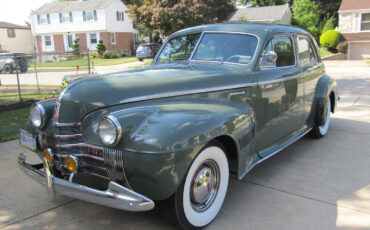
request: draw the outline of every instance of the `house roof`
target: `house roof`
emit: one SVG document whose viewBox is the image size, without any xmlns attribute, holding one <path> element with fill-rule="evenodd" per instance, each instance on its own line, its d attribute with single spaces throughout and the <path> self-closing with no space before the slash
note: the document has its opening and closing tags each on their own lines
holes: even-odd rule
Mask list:
<svg viewBox="0 0 370 230">
<path fill-rule="evenodd" d="M 0 28 L 6 28 L 21 29 L 30 29 L 29 27 L 23 26 L 18 25 L 6 22 L 0 22 Z"/>
<path fill-rule="evenodd" d="M 248 21 L 268 21 L 266 20 L 274 21 L 279 20 L 283 17 L 286 12 L 288 12 L 291 14 L 289 6 L 286 4 L 284 5 L 271 6 L 261 7 L 254 7 L 240 8 L 236 10 L 232 13 L 229 16 L 227 20 L 230 21 L 239 21 L 243 19 L 245 19 Z"/>
<path fill-rule="evenodd" d="M 48 13 L 65 12 L 82 11 L 86 10 L 90 10 L 103 9 L 113 1 L 114 0 L 79 0 L 77 1 L 55 2 L 45 4 L 36 10 L 35 10 L 30 14 L 44 14 Z"/>
<path fill-rule="evenodd" d="M 342 2 L 340 6 L 339 11 L 346 11 L 357 10 L 366 9 L 370 9 L 370 0 L 342 0 Z"/>
</svg>

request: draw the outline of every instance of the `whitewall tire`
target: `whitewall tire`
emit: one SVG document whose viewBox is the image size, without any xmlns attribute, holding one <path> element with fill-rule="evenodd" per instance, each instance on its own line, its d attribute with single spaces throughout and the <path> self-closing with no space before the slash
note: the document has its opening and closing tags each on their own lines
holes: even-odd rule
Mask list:
<svg viewBox="0 0 370 230">
<path fill-rule="evenodd" d="M 228 186 L 229 176 L 229 166 L 225 151 L 222 146 L 222 145 L 215 141 L 213 141 L 201 150 L 192 163 L 184 180 L 175 195 L 175 209 L 177 222 L 180 227 L 184 229 L 199 229 L 211 223 L 217 215 L 221 208 L 224 201 Z"/>
<path fill-rule="evenodd" d="M 318 138 L 320 138 L 326 135 L 328 131 L 330 123 L 331 105 L 331 101 L 329 97 L 328 100 L 326 107 L 327 105 L 326 112 L 326 116 L 325 123 L 323 125 L 319 126 L 317 125 L 313 128 L 312 133 L 313 137 Z"/>
</svg>

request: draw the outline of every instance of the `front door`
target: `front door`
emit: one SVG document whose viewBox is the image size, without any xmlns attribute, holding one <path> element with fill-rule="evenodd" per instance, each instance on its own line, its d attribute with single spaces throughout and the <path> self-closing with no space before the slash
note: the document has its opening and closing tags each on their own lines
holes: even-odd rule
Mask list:
<svg viewBox="0 0 370 230">
<path fill-rule="evenodd" d="M 271 39 L 268 43 L 263 54 L 260 65 L 260 70 L 257 75 L 257 78 L 260 92 L 257 101 L 256 111 L 257 127 L 257 149 L 261 157 L 266 157 L 269 153 L 268 151 L 263 151 L 280 143 L 300 129 L 303 125 L 304 91 L 300 68 L 297 64 L 294 47 L 293 36 L 287 35 L 278 35 Z M 272 62 L 268 59 L 266 54 L 271 53 L 270 51 L 274 51 L 277 56 L 276 62 Z"/>
</svg>

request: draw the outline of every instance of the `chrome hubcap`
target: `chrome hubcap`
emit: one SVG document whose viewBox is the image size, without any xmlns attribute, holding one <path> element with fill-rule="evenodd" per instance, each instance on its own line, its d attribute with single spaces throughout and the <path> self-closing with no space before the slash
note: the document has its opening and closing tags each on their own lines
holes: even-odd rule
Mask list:
<svg viewBox="0 0 370 230">
<path fill-rule="evenodd" d="M 190 196 L 192 204 L 193 209 L 198 212 L 202 212 L 206 210 L 210 207 L 214 200 L 217 194 L 219 186 L 219 181 L 220 175 L 219 168 L 216 162 L 212 160 L 208 160 L 203 162 L 194 175 L 192 180 L 190 192 Z"/>
</svg>

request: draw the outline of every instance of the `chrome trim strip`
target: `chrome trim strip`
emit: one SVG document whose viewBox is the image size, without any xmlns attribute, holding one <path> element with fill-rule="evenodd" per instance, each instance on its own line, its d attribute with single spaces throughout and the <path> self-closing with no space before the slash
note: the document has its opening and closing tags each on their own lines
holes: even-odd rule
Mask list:
<svg viewBox="0 0 370 230">
<path fill-rule="evenodd" d="M 103 152 L 104 160 L 104 164 L 109 177 L 113 180 L 118 182 L 125 183 L 129 184 L 128 183 L 125 173 L 124 168 L 123 156 L 123 152 L 119 150 L 111 149 L 104 148 Z"/>
<path fill-rule="evenodd" d="M 68 148 L 83 147 L 87 147 L 100 150 L 103 150 L 103 147 L 96 146 L 84 143 L 78 143 L 76 144 L 63 144 L 65 145 L 61 144 L 61 145 L 58 144 L 52 147 L 56 148 Z"/>
<path fill-rule="evenodd" d="M 82 136 L 82 134 L 74 134 L 72 135 L 48 135 L 49 137 L 57 139 L 66 139 L 77 138 L 81 138 Z"/>
<path fill-rule="evenodd" d="M 299 133 L 294 136 L 290 139 L 286 140 L 287 143 L 276 150 L 269 155 L 261 159 L 249 167 L 238 179 L 240 180 L 249 172 L 256 166 L 263 162 L 264 161 L 275 155 L 289 146 L 297 141 L 302 137 L 308 133 L 313 128 L 307 128 L 303 130 Z"/>
<path fill-rule="evenodd" d="M 298 79 L 306 75 L 304 74 L 300 74 L 293 76 L 279 79 L 266 81 L 258 82 L 258 85 L 263 85 L 276 83 L 285 82 L 283 81 Z"/>
<path fill-rule="evenodd" d="M 54 125 L 56 127 L 76 127 L 81 126 L 81 122 L 67 123 L 63 123 L 55 122 Z"/>
<path fill-rule="evenodd" d="M 23 171 L 41 184 L 46 184 L 48 193 L 51 199 L 55 199 L 55 193 L 59 193 L 74 198 L 101 205 L 122 210 L 131 211 L 145 211 L 153 209 L 155 205 L 153 201 L 146 197 L 112 181 L 109 182 L 107 190 L 103 191 L 64 180 L 53 176 L 49 165 L 45 159 L 43 160 L 44 164 L 44 172 L 41 171 L 39 165 L 32 165 L 27 162 L 27 158 L 24 154 L 20 154 L 18 158 L 18 164 L 22 171 Z"/>
<path fill-rule="evenodd" d="M 202 89 L 194 90 L 180 91 L 176 92 L 164 93 L 157 94 L 145 96 L 135 97 L 119 101 L 121 102 L 119 103 L 129 103 L 142 101 L 154 99 L 166 98 L 168 97 L 183 96 L 201 93 L 217 92 L 218 91 L 235 89 L 253 86 L 257 86 L 257 82 L 253 83 L 248 83 L 233 85 L 228 86 L 216 87 Z"/>
<path fill-rule="evenodd" d="M 103 163 L 104 159 L 103 157 L 93 156 L 95 155 L 81 154 L 74 154 L 74 156 L 84 158 L 89 158 L 94 160 L 101 161 L 102 161 Z M 54 154 L 59 158 L 64 158 L 69 155 L 65 154 Z"/>
</svg>

